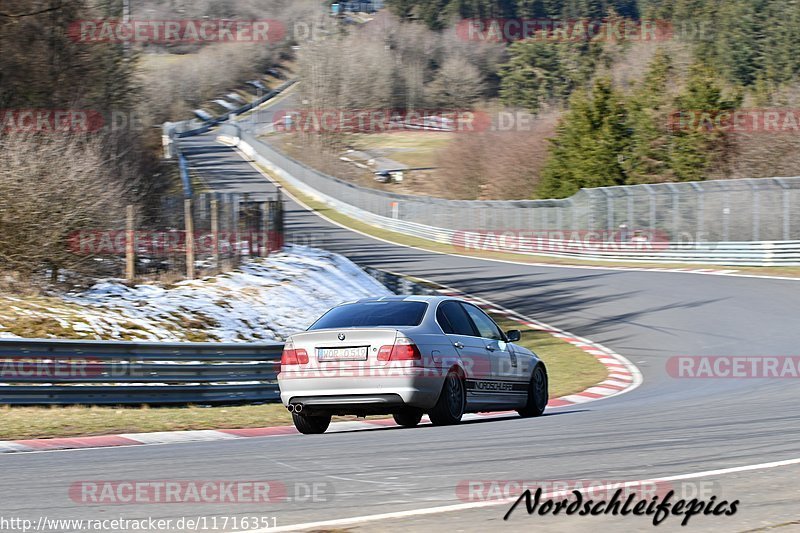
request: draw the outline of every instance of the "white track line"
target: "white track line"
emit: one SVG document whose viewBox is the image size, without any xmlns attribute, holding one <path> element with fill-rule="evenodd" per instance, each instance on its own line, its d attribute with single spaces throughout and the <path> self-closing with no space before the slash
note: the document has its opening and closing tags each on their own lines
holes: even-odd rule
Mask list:
<svg viewBox="0 0 800 533">
<path fill-rule="evenodd" d="M 250 533 L 273 533 L 285 531 L 300 531 L 304 530 L 343 526 L 351 526 L 371 522 L 394 519 L 402 519 L 421 516 L 507 505 L 520 497 L 516 496 L 511 498 L 449 505 L 405 511 L 401 511 L 305 523 L 262 529 L 253 529 Z M 800 464 L 800 458 L 713 470 L 663 477 L 609 484 L 602 486 L 590 486 L 578 489 L 581 493 L 591 490 L 605 490 L 631 486 L 639 486 L 646 483 L 662 483 L 717 476 L 757 470 L 762 470 Z M 543 498 L 551 498 L 566 495 L 565 491 L 554 491 L 542 495 Z"/>
</svg>

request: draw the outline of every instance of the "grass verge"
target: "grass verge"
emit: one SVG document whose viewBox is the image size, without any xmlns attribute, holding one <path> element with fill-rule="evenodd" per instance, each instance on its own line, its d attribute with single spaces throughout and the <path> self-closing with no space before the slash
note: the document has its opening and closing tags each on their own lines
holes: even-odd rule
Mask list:
<svg viewBox="0 0 800 533">
<path fill-rule="evenodd" d="M 548 333 L 530 328 L 519 323 L 495 315 L 493 318 L 504 331 L 515 329 L 522 331 L 522 339 L 515 344 L 525 347 L 537 354 L 546 363 L 549 379 L 550 397 L 555 398 L 580 392 L 606 379 L 608 373 L 605 366 L 600 363 L 596 358 L 573 345 L 555 337 Z"/>
<path fill-rule="evenodd" d="M 386 157 L 414 168 L 435 166 L 438 152 L 452 140 L 452 134 L 448 133 L 416 132 L 394 132 L 390 133 L 364 134 L 356 134 L 352 136 L 351 144 L 357 150 L 368 150 L 382 154 Z"/>
</svg>

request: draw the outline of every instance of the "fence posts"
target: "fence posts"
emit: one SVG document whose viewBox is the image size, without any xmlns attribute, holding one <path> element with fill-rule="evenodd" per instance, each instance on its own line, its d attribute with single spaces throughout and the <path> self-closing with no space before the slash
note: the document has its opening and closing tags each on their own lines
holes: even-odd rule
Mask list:
<svg viewBox="0 0 800 533">
<path fill-rule="evenodd" d="M 218 205 L 218 200 L 215 198 L 210 201 L 211 218 L 212 248 L 212 260 L 215 268 L 219 270 L 220 266 L 219 239 L 219 228 Z"/>
<path fill-rule="evenodd" d="M 269 254 L 271 242 L 270 227 L 270 215 L 269 202 L 265 202 L 261 204 L 261 240 L 261 257 L 267 257 Z"/>
<path fill-rule="evenodd" d="M 135 230 L 134 209 L 134 205 L 128 205 L 126 211 L 126 246 L 125 250 L 126 254 L 126 279 L 129 283 L 133 283 L 135 279 Z"/>
<path fill-rule="evenodd" d="M 232 256 L 234 267 L 240 264 L 242 253 L 240 245 L 240 233 L 239 229 L 240 213 L 240 208 L 238 195 L 232 194 L 228 197 L 230 204 L 230 220 L 231 228 L 230 237 L 233 243 Z"/>
<path fill-rule="evenodd" d="M 186 270 L 187 279 L 191 280 L 195 278 L 194 262 L 194 229 L 192 217 L 192 200 L 188 198 L 184 200 L 185 232 Z"/>
<path fill-rule="evenodd" d="M 273 219 L 274 221 L 273 235 L 278 241 L 275 249 L 278 250 L 282 249 L 285 243 L 284 212 L 283 195 L 281 186 L 279 184 L 276 188 L 276 196 L 275 211 Z"/>
<path fill-rule="evenodd" d="M 277 199 L 269 198 L 239 204 L 240 197 L 236 195 L 215 196 L 188 198 L 171 198 L 169 202 L 163 202 L 160 212 L 138 211 L 135 205 L 127 205 L 124 212 L 124 225 L 116 226 L 111 237 L 97 235 L 104 240 L 98 246 L 112 246 L 117 258 L 114 263 L 116 275 L 125 278 L 127 283 L 133 283 L 143 275 L 148 278 L 163 273 L 191 280 L 216 270 L 235 268 L 241 264 L 246 252 L 249 257 L 268 257 L 272 251 L 280 250 L 283 244 L 282 209 L 279 192 Z"/>
<path fill-rule="evenodd" d="M 774 181 L 778 183 L 782 190 L 782 236 L 783 240 L 790 240 L 790 207 L 791 203 L 790 196 L 790 191 L 785 181 L 780 178 L 775 178 Z"/>
<path fill-rule="evenodd" d="M 752 240 L 756 241 L 760 240 L 760 193 L 757 183 L 751 182 L 752 194 Z"/>
</svg>

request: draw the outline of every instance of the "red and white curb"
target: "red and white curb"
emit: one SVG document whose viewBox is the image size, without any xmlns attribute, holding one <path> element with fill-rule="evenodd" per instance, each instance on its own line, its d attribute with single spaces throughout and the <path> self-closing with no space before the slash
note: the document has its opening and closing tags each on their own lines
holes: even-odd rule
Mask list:
<svg viewBox="0 0 800 533">
<path fill-rule="evenodd" d="M 443 295 L 456 296 L 472 302 L 490 312 L 501 314 L 528 327 L 547 332 L 581 349 L 594 357 L 607 368 L 609 373 L 606 380 L 581 392 L 549 400 L 548 408 L 558 408 L 581 404 L 629 392 L 642 384 L 642 373 L 626 358 L 597 343 L 529 318 L 482 299 L 448 288 L 442 288 L 437 291 Z M 125 434 L 83 437 L 0 441 L 0 453 L 18 453 L 100 448 L 212 441 L 258 437 L 272 437 L 299 434 L 293 426 L 275 426 L 277 427 L 209 430 L 198 430 Z M 327 433 L 359 431 L 397 426 L 391 418 L 370 420 L 338 422 L 331 423 Z M 516 416 L 514 411 L 482 414 L 466 414 L 462 420 L 470 421 Z M 430 423 L 425 416 L 422 423 Z"/>
</svg>

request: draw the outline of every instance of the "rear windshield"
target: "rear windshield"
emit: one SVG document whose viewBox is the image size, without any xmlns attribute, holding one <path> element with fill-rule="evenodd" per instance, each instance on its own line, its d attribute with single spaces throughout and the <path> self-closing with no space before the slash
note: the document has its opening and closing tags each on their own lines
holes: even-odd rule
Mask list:
<svg viewBox="0 0 800 533">
<path fill-rule="evenodd" d="M 426 311 L 428 304 L 424 302 L 402 301 L 380 301 L 348 304 L 334 308 L 324 315 L 308 329 L 311 330 L 337 328 L 384 326 L 416 326 L 420 324 Z"/>
</svg>

